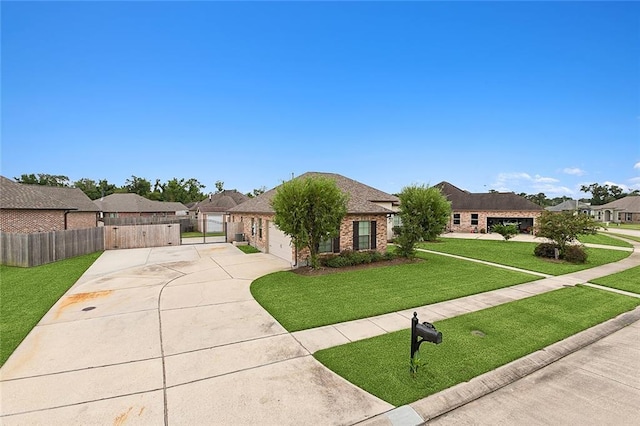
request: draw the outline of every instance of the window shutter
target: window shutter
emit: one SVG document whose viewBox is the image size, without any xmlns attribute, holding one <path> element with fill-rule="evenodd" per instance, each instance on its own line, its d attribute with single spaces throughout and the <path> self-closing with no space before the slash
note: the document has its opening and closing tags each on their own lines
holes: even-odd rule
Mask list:
<svg viewBox="0 0 640 426">
<path fill-rule="evenodd" d="M 359 222 L 354 220 L 353 225 L 353 251 L 357 251 L 359 247 Z"/>
<path fill-rule="evenodd" d="M 376 234 L 376 221 L 371 221 L 371 225 L 370 229 L 371 235 L 371 242 L 370 246 L 372 250 L 375 250 L 376 248 L 376 239 L 377 241 Z"/>
<path fill-rule="evenodd" d="M 340 236 L 339 236 L 333 239 L 333 252 L 335 253 L 339 253 L 340 251 Z"/>
</svg>

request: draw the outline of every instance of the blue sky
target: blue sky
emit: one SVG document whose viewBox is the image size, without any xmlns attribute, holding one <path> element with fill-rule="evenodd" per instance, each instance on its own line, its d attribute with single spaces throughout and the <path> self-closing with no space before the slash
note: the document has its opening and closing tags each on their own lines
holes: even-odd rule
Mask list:
<svg viewBox="0 0 640 426">
<path fill-rule="evenodd" d="M 122 184 L 132 175 L 149 179 L 195 178 L 212 190 L 217 179 L 244 193 L 263 186 L 270 188 L 295 175 L 310 171 L 336 172 L 393 194 L 409 184 L 435 184 L 444 180 L 475 193 L 496 190 L 583 197 L 580 184 L 616 184 L 627 190 L 640 188 L 640 4 L 635 2 L 2 2 L 1 175 L 12 178 L 25 173 L 50 173 Z"/>
</svg>

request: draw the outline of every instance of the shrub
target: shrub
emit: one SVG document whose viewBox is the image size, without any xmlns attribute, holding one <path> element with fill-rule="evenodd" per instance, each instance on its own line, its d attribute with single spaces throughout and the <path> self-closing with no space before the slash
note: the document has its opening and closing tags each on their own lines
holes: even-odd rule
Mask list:
<svg viewBox="0 0 640 426">
<path fill-rule="evenodd" d="M 565 248 L 564 256 L 564 260 L 568 262 L 575 263 L 585 263 L 587 259 L 587 254 L 583 247 L 579 245 L 570 245 Z"/>
<path fill-rule="evenodd" d="M 322 265 L 327 267 L 336 268 L 372 263 L 381 261 L 394 259 L 396 255 L 388 252 L 383 254 L 376 251 L 356 251 L 346 250 L 337 255 L 330 255 L 322 257 Z"/>
<path fill-rule="evenodd" d="M 538 257 L 551 258 L 555 258 L 555 250 L 559 248 L 556 244 L 552 243 L 541 243 L 536 246 L 534 250 L 534 254 Z"/>
<path fill-rule="evenodd" d="M 351 260 L 349 258 L 341 256 L 333 256 L 328 258 L 322 259 L 324 260 L 323 262 L 325 266 L 333 268 L 337 268 L 349 266 L 352 266 Z"/>
</svg>

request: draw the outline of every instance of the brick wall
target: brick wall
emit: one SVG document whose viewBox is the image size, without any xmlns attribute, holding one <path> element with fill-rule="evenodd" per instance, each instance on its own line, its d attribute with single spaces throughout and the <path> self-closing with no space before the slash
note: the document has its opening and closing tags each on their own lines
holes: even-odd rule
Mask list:
<svg viewBox="0 0 640 426">
<path fill-rule="evenodd" d="M 58 210 L 6 210 L 0 210 L 0 231 L 8 233 L 28 233 L 47 232 L 60 230 L 64 230 L 64 211 Z"/>
<path fill-rule="evenodd" d="M 265 214 L 257 214 L 253 215 L 231 215 L 231 222 L 243 222 L 242 232 L 244 235 L 246 241 L 251 245 L 263 252 L 267 252 L 268 245 L 267 236 L 267 221 L 272 220 L 273 215 Z M 260 218 L 262 221 L 262 233 L 259 228 Z M 252 227 L 252 218 L 253 220 L 253 230 Z"/>
<path fill-rule="evenodd" d="M 535 223 L 535 219 L 539 217 L 542 211 L 502 211 L 498 212 L 494 211 L 488 212 L 469 212 L 453 211 L 450 221 L 450 230 L 454 232 L 472 232 L 476 227 L 479 232 L 482 229 L 487 230 L 487 218 L 534 218 L 534 225 Z M 471 225 L 471 215 L 478 213 L 478 225 Z M 458 213 L 460 214 L 460 224 L 455 226 L 453 219 L 453 214 Z"/>
<path fill-rule="evenodd" d="M 343 221 L 340 230 L 340 250 L 353 250 L 353 221 L 376 221 L 376 250 L 382 253 L 386 252 L 387 246 L 387 220 L 386 215 L 347 215 Z M 268 243 L 266 239 L 267 233 L 267 221 L 273 221 L 273 215 L 264 214 L 248 215 L 243 215 L 237 214 L 230 217 L 231 222 L 242 222 L 245 239 L 251 245 L 257 248 L 262 252 L 266 252 Z M 308 255 L 304 250 L 299 253 L 299 259 L 305 259 Z M 259 226 L 259 219 L 262 219 L 262 227 L 263 225 L 262 237 L 260 237 Z M 254 231 L 252 234 L 252 218 L 254 225 Z"/>
<path fill-rule="evenodd" d="M 82 229 L 96 227 L 97 225 L 96 212 L 70 212 L 67 216 L 67 229 Z"/>
</svg>

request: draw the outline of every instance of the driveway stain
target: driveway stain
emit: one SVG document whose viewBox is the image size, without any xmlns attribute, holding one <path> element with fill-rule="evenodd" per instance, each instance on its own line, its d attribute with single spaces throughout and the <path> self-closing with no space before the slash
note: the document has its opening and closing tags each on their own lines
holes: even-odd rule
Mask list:
<svg viewBox="0 0 640 426">
<path fill-rule="evenodd" d="M 94 292 L 73 294 L 65 298 L 62 302 L 57 309 L 55 319 L 58 319 L 66 309 L 73 305 L 108 296 L 114 291 L 112 290 L 106 290 Z"/>
</svg>

